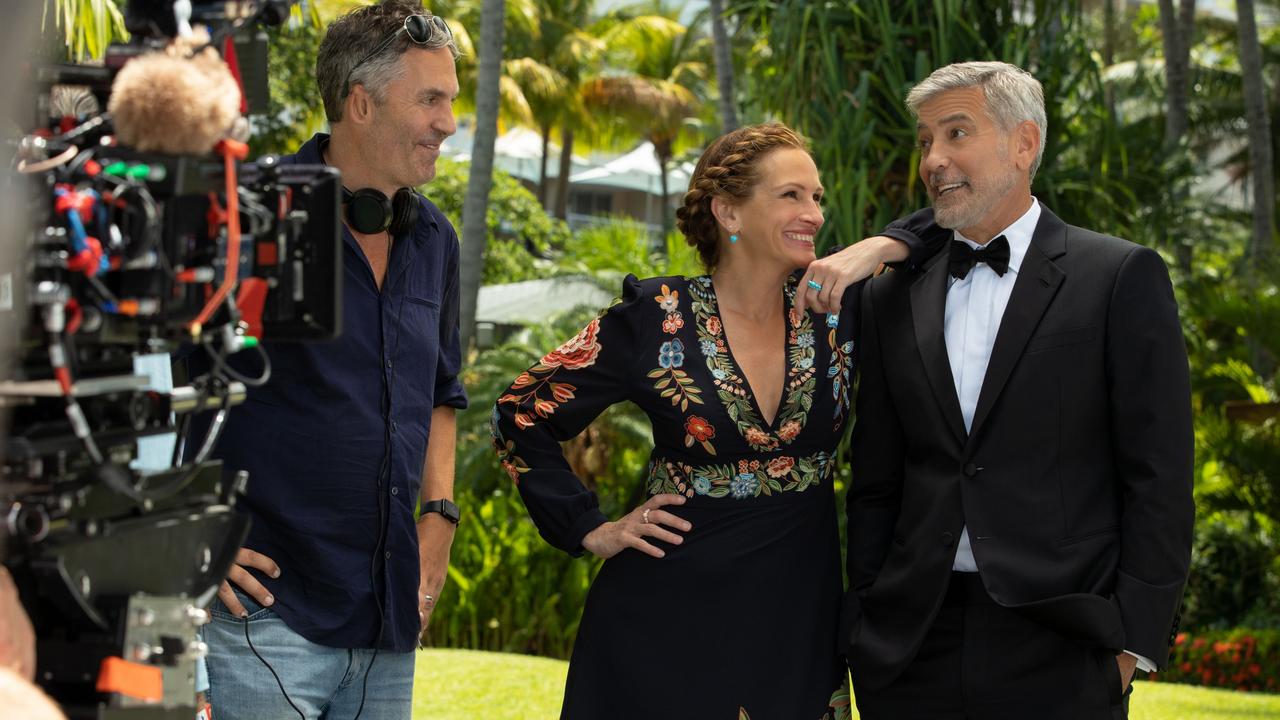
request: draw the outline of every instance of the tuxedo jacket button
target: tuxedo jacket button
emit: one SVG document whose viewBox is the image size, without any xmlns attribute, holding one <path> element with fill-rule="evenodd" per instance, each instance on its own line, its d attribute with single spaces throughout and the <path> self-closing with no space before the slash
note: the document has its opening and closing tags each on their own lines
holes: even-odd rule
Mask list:
<svg viewBox="0 0 1280 720">
<path fill-rule="evenodd" d="M 978 468 L 974 462 L 968 462 L 963 466 L 962 471 L 965 476 L 971 478 L 975 476 L 978 472 Z"/>
<path fill-rule="evenodd" d="M 943 532 L 941 535 L 941 539 L 945 547 L 950 547 L 953 543 L 954 537 L 952 533 L 948 532 Z"/>
</svg>

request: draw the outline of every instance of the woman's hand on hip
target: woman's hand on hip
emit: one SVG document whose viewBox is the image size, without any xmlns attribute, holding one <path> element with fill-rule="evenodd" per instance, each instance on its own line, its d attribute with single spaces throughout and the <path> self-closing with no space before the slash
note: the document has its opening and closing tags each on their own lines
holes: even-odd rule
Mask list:
<svg viewBox="0 0 1280 720">
<path fill-rule="evenodd" d="M 645 538 L 653 538 L 676 546 L 683 542 L 683 537 L 671 529 L 687 532 L 692 529 L 693 524 L 661 508 L 670 505 L 682 505 L 687 501 L 684 496 L 676 494 L 660 494 L 649 498 L 646 502 L 615 522 L 607 522 L 594 529 L 583 538 L 582 545 L 586 550 L 604 559 L 612 557 L 627 548 L 634 548 L 657 559 L 666 556 L 663 550 L 649 543 Z"/>
</svg>

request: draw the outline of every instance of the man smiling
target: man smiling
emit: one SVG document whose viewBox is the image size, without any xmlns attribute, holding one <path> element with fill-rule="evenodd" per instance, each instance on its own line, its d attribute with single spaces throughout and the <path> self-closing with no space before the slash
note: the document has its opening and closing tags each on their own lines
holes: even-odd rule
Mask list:
<svg viewBox="0 0 1280 720">
<path fill-rule="evenodd" d="M 862 717 L 870 720 L 943 718 L 1069 720 L 1124 717 L 1135 665 L 1151 670 L 1163 664 L 1188 568 L 1193 520 L 1191 411 L 1188 366 L 1168 271 L 1155 251 L 1065 224 L 1029 192 L 1043 154 L 1046 132 L 1043 89 L 1028 73 L 1005 63 L 971 61 L 939 69 L 911 91 L 906 102 L 917 119 L 921 180 L 926 184 L 938 224 L 955 233 L 949 248 L 919 269 L 889 273 L 869 283 L 864 293 L 861 368 L 849 506 L 848 591 L 843 636 Z"/>
<path fill-rule="evenodd" d="M 457 51 L 447 25 L 413 0 L 390 0 L 352 11 L 331 24 L 318 51 L 316 75 L 332 135 L 318 134 L 282 163 L 329 164 L 341 171 L 344 193 L 342 336 L 333 342 L 310 344 L 263 343 L 271 361 L 272 377 L 233 412 L 218 449 L 227 471 L 246 470 L 251 474 L 244 506 L 252 518 L 251 534 L 211 608 L 214 621 L 205 629 L 213 715 L 223 720 L 333 717 L 396 720 L 410 718 L 415 649 L 444 581 L 458 510 L 452 502 L 456 408 L 466 407 L 466 398 L 459 380 L 458 239 L 450 223 L 436 207 L 412 189 L 433 179 L 441 142 L 456 130 L 452 108 L 459 90 L 455 67 Z"/>
</svg>

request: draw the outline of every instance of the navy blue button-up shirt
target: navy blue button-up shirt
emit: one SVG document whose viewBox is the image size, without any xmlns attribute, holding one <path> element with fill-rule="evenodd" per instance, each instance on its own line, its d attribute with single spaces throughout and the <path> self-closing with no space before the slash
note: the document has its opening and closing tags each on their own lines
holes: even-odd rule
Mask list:
<svg viewBox="0 0 1280 720">
<path fill-rule="evenodd" d="M 273 608 L 289 627 L 313 642 L 333 647 L 390 649 L 401 653 L 416 647 L 419 625 L 418 607 L 419 557 L 414 512 L 420 488 L 432 410 L 438 406 L 466 407 L 466 396 L 458 378 L 461 357 L 458 324 L 458 237 L 439 209 L 423 198 L 416 228 L 394 241 L 381 292 L 365 256 L 349 231 L 343 226 L 343 332 L 336 341 L 314 343 L 262 342 L 272 364 L 272 379 L 263 387 L 250 389 L 244 404 L 232 410 L 217 449 L 227 475 L 241 469 L 249 471 L 248 495 L 241 505 L 252 518 L 246 546 L 273 558 L 282 570 L 278 580 L 253 571 L 276 598 Z M 281 163 L 320 164 L 324 135 L 317 135 Z"/>
</svg>

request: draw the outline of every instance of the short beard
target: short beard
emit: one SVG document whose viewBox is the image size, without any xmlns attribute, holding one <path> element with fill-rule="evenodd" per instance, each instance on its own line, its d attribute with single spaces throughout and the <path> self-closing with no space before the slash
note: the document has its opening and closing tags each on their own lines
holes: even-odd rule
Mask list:
<svg viewBox="0 0 1280 720">
<path fill-rule="evenodd" d="M 997 176 L 984 178 L 979 185 L 970 177 L 970 186 L 972 194 L 968 201 L 947 207 L 938 207 L 936 197 L 933 201 L 935 212 L 935 222 L 940 226 L 947 229 L 960 230 L 978 225 L 986 216 L 1017 184 L 1019 179 L 1015 169 L 1011 168 Z"/>
</svg>

